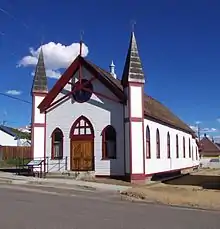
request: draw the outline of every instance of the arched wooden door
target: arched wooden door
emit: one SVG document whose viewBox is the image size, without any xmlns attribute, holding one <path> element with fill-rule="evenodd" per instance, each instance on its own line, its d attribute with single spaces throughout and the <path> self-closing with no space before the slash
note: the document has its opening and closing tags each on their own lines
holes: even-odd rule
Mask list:
<svg viewBox="0 0 220 229">
<path fill-rule="evenodd" d="M 82 116 L 80 116 L 74 123 L 71 129 L 70 134 L 70 139 L 71 145 L 70 143 L 71 161 L 70 165 L 72 171 L 93 171 L 94 169 L 94 131 L 91 123 L 86 117 Z"/>
</svg>

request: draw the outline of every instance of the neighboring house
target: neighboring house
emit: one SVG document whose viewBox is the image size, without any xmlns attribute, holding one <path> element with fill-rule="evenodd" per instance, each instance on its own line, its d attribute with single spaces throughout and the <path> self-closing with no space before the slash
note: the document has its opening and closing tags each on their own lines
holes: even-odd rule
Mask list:
<svg viewBox="0 0 220 229">
<path fill-rule="evenodd" d="M 25 133 L 21 132 L 18 130 L 14 128 L 3 125 L 0 125 L 0 145 L 5 146 L 30 146 L 30 134 Z"/>
<path fill-rule="evenodd" d="M 203 138 L 200 140 L 199 145 L 200 161 L 203 167 L 211 167 L 213 166 L 209 163 L 219 163 L 220 152 L 220 148 L 219 144 L 214 142 L 214 140 L 209 139 L 205 134 Z"/>
<path fill-rule="evenodd" d="M 43 50 L 40 51 L 32 88 L 32 145 L 34 158 L 50 158 L 48 167 L 50 171 L 58 171 L 61 167 L 53 165 L 67 158 L 67 168 L 61 168 L 73 171 L 91 171 L 97 176 L 114 176 L 127 177 L 130 181 L 143 180 L 153 174 L 174 171 L 199 165 L 198 149 L 194 132 L 189 126 L 182 121 L 160 102 L 144 93 L 144 89 L 146 78 L 143 71 L 134 33 L 132 35 L 121 81 L 115 75 L 113 62 L 110 66 L 110 72 L 106 71 L 79 55 L 68 68 L 50 91 L 48 91 L 43 54 Z"/>
</svg>

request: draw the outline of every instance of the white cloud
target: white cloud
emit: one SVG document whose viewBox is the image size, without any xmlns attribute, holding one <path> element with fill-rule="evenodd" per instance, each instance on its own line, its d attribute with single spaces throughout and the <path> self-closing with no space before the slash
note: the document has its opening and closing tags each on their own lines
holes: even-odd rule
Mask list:
<svg viewBox="0 0 220 229">
<path fill-rule="evenodd" d="M 219 131 L 215 128 L 200 128 L 200 132 L 203 133 L 212 133 L 217 132 Z M 190 128 L 196 132 L 198 131 L 198 126 L 190 125 Z"/>
<path fill-rule="evenodd" d="M 202 128 L 201 130 L 202 132 L 211 133 L 219 131 L 215 128 Z"/>
<path fill-rule="evenodd" d="M 19 95 L 23 92 L 16 90 L 9 90 L 5 92 L 7 93 L 5 94 L 12 95 Z"/>
<path fill-rule="evenodd" d="M 19 61 L 17 66 L 20 67 L 35 66 L 37 63 L 38 57 L 41 47 L 43 48 L 44 58 L 47 76 L 51 78 L 59 78 L 61 74 L 60 73 L 59 69 L 67 68 L 74 60 L 79 54 L 80 50 L 80 44 L 78 43 L 72 43 L 71 45 L 67 46 L 60 43 L 48 42 L 50 43 L 45 44 L 41 46 L 35 50 L 32 48 L 29 49 L 30 55 L 25 56 Z M 82 55 L 83 57 L 87 56 L 89 51 L 87 46 L 84 44 L 82 44 Z"/>
<path fill-rule="evenodd" d="M 190 128 L 194 131 L 198 131 L 198 127 L 196 126 L 190 125 Z"/>
<path fill-rule="evenodd" d="M 202 121 L 196 121 L 195 124 L 197 124 L 197 125 L 202 123 L 200 122 Z"/>
</svg>

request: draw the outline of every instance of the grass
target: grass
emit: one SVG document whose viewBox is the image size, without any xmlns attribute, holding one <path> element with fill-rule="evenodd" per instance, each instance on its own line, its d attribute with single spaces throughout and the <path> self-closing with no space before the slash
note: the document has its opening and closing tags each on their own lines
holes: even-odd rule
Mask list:
<svg viewBox="0 0 220 229">
<path fill-rule="evenodd" d="M 19 158 L 21 159 L 17 158 L 13 158 L 9 159 L 0 161 L 0 168 L 2 168 L 15 167 L 21 165 L 19 166 L 25 165 L 31 160 L 29 159 L 25 159 Z"/>
</svg>

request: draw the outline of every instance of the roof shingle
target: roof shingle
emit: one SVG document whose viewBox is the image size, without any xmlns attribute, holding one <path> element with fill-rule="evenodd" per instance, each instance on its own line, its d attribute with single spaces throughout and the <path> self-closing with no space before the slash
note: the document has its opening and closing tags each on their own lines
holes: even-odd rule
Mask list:
<svg viewBox="0 0 220 229">
<path fill-rule="evenodd" d="M 165 106 L 161 103 L 155 99 L 145 94 L 144 97 L 144 112 L 146 117 L 149 117 L 155 119 L 173 127 L 184 131 L 191 134 L 195 135 L 195 132 L 186 124 L 175 115 Z M 118 88 L 122 91 L 123 91 L 123 87 L 121 83 L 121 80 L 117 79 L 114 78 L 110 73 L 96 65 L 91 62 L 87 60 L 85 61 L 88 63 L 94 68 L 104 77 L 108 80 L 112 82 Z"/>
</svg>

